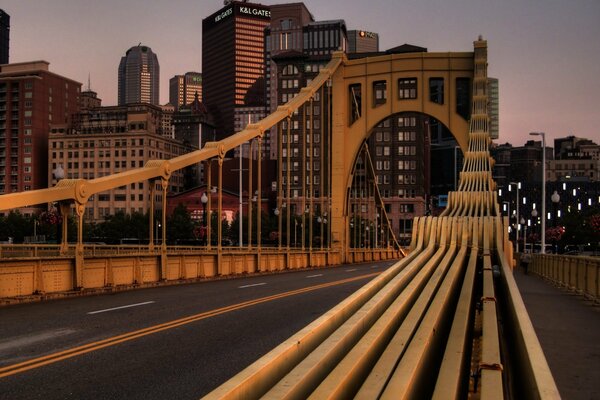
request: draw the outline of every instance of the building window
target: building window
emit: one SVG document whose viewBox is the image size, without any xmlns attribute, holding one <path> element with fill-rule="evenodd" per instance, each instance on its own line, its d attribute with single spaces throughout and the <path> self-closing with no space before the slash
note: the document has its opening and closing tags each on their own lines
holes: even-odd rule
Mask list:
<svg viewBox="0 0 600 400">
<path fill-rule="evenodd" d="M 398 80 L 398 97 L 400 100 L 409 99 L 417 99 L 417 78 L 402 78 Z"/>
<path fill-rule="evenodd" d="M 350 113 L 350 124 L 352 124 L 361 117 L 362 102 L 361 97 L 361 84 L 353 84 L 349 86 Z"/>
<path fill-rule="evenodd" d="M 470 85 L 470 78 L 456 78 L 456 112 L 467 121 L 470 117 L 471 94 Z"/>
<path fill-rule="evenodd" d="M 434 77 L 429 79 L 429 91 L 430 101 L 439 104 L 444 104 L 444 79 L 440 77 Z"/>
<path fill-rule="evenodd" d="M 374 106 L 379 106 L 377 105 L 385 104 L 387 99 L 387 82 L 385 81 L 376 81 L 373 83 L 374 101 Z"/>
</svg>

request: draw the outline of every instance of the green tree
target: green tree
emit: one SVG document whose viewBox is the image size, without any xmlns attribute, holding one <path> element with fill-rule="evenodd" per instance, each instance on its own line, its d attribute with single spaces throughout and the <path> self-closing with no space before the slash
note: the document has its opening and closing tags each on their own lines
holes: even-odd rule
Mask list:
<svg viewBox="0 0 600 400">
<path fill-rule="evenodd" d="M 185 205 L 179 204 L 175 209 L 172 214 L 167 220 L 167 239 L 171 244 L 176 244 L 178 240 L 181 241 L 190 240 L 194 238 L 194 223 Z"/>
</svg>

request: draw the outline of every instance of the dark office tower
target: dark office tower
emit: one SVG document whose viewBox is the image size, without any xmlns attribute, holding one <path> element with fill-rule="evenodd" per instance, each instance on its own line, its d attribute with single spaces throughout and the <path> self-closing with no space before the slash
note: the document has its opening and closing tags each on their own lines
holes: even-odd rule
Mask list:
<svg viewBox="0 0 600 400">
<path fill-rule="evenodd" d="M 265 107 L 264 82 L 264 29 L 271 22 L 271 13 L 268 6 L 238 1 L 226 2 L 226 6 L 203 20 L 202 33 L 202 50 L 203 102 L 215 119 L 220 138 L 230 135 L 234 132 L 235 114 L 237 108 L 247 109 L 251 107 Z"/>
<path fill-rule="evenodd" d="M 0 9 L 0 64 L 9 64 L 9 44 L 10 22 L 10 17 L 7 13 Z"/>
<path fill-rule="evenodd" d="M 348 33 L 348 53 L 364 53 L 379 52 L 379 37 L 377 33 L 370 32 L 362 30 L 349 30 Z"/>
<path fill-rule="evenodd" d="M 149 103 L 155 105 L 159 105 L 159 64 L 156 54 L 152 52 L 151 48 L 140 44 L 129 49 L 121 60 L 118 72 L 118 105 L 124 105 L 134 103 Z"/>
</svg>

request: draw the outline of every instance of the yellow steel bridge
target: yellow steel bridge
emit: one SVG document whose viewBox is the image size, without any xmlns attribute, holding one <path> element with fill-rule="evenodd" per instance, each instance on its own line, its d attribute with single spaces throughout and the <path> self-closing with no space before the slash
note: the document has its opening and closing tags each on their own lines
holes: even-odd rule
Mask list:
<svg viewBox="0 0 600 400">
<path fill-rule="evenodd" d="M 479 38 L 472 53 L 409 53 L 348 60 L 340 52 L 299 95 L 259 122 L 222 141 L 207 143 L 202 149 L 173 159 L 148 161 L 145 167 L 95 179 L 63 179 L 53 188 L 0 196 L 0 210 L 59 201 L 64 219 L 72 208 L 78 218 L 78 242 L 66 244 L 65 222 L 61 247 L 4 247 L 0 263 L 0 297 L 121 285 L 142 285 L 150 282 L 308 267 L 393 258 L 401 259 L 390 269 L 208 395 L 207 398 L 365 398 L 516 398 L 559 398 L 558 391 L 512 276 L 512 248 L 507 236 L 507 221 L 501 216 L 492 171 L 487 103 L 487 42 Z M 271 248 L 250 244 L 244 249 L 223 247 L 221 227 L 218 223 L 216 245 L 195 248 L 166 246 L 166 201 L 162 203 L 161 245 L 154 245 L 154 217 L 150 218 L 150 241 L 148 246 L 85 246 L 82 233 L 86 204 L 91 196 L 124 185 L 148 180 L 160 182 L 164 199 L 172 172 L 205 161 L 210 186 L 214 159 L 217 163 L 217 205 L 208 200 L 207 208 L 222 216 L 222 167 L 226 152 L 248 142 L 261 148 L 264 133 L 276 131 L 279 156 L 277 199 L 279 243 Z M 409 249 L 402 249 L 393 235 L 365 143 L 376 125 L 389 116 L 406 111 L 430 114 L 450 129 L 465 154 L 458 190 L 449 194 L 448 208 L 438 217 L 416 217 Z M 291 195 L 291 130 L 293 119 L 299 119 L 303 137 L 312 136 L 315 117 L 330 131 L 319 145 L 329 150 L 320 171 L 302 171 L 302 196 Z M 432 77 L 442 77 L 447 82 L 446 101 L 442 105 L 425 100 L 424 87 L 414 99 L 402 100 L 390 95 L 383 105 L 370 101 L 376 84 L 395 92 L 398 80 L 414 76 L 421 83 Z M 312 215 L 328 216 L 329 225 L 320 227 L 321 246 L 290 247 L 292 208 L 308 215 L 302 223 L 313 237 Z M 456 114 L 456 79 L 466 77 L 473 79 L 471 120 L 467 122 Z M 385 232 L 366 247 L 356 247 L 356 210 L 366 210 L 359 216 L 371 221 Z M 303 166 L 312 159 L 314 140 L 302 143 Z M 254 187 L 261 188 L 261 151 L 257 151 L 257 183 L 249 182 L 250 197 Z M 313 174 L 319 174 L 320 197 L 314 197 Z M 261 196 L 258 196 L 256 225 L 260 237 Z M 358 169 L 357 159 L 367 160 Z M 316 103 L 323 111 L 313 112 Z M 150 212 L 154 214 L 154 194 Z"/>
</svg>

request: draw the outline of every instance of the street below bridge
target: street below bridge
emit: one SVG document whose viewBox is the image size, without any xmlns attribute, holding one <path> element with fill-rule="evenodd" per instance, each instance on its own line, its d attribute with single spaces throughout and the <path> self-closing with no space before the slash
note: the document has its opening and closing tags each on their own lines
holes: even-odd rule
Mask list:
<svg viewBox="0 0 600 400">
<path fill-rule="evenodd" d="M 0 399 L 117 399 L 197 399 L 234 375 L 347 297 L 395 262 L 386 261 L 298 271 L 115 293 L 111 295 L 73 298 L 48 302 L 17 305 L 0 308 Z"/>
</svg>

